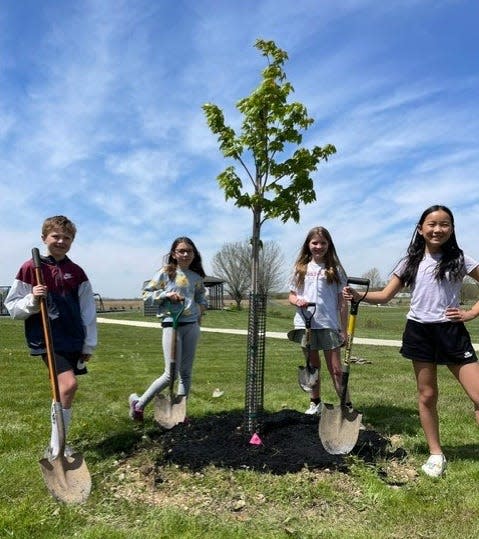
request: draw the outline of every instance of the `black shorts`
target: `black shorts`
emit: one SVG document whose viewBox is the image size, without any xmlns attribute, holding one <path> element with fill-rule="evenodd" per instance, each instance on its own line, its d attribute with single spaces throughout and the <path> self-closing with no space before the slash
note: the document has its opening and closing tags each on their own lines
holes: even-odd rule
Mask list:
<svg viewBox="0 0 479 539">
<path fill-rule="evenodd" d="M 54 352 L 55 364 L 57 375 L 70 370 L 73 370 L 75 375 L 80 375 L 87 374 L 87 370 L 86 363 L 81 360 L 82 352 Z M 46 354 L 42 354 L 42 359 L 48 367 L 48 360 Z"/>
<path fill-rule="evenodd" d="M 402 345 L 400 352 L 405 358 L 444 365 L 461 365 L 476 362 L 477 358 L 476 354 L 472 345 L 470 336 L 464 324 L 451 322 L 437 323 L 421 323 L 412 320 L 408 320 L 403 335 Z"/>
</svg>

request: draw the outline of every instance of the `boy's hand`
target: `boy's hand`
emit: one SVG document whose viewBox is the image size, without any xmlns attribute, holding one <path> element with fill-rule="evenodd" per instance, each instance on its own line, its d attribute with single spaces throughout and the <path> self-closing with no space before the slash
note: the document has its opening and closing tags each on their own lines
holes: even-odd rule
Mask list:
<svg viewBox="0 0 479 539">
<path fill-rule="evenodd" d="M 47 295 L 47 289 L 46 285 L 38 284 L 32 287 L 32 295 L 33 293 L 35 303 L 38 304 L 41 297 L 46 297 Z"/>
</svg>

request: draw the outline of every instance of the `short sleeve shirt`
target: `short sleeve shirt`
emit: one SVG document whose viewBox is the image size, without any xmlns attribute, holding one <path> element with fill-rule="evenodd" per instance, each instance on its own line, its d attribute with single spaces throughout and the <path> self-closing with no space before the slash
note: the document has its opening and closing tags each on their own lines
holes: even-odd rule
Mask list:
<svg viewBox="0 0 479 539">
<path fill-rule="evenodd" d="M 296 293 L 298 297 L 312 303 L 316 303 L 316 310 L 313 318 L 311 327 L 314 329 L 327 329 L 340 330 L 338 295 L 342 293 L 342 289 L 346 284 L 346 277 L 342 271 L 340 274 L 341 283 L 328 283 L 324 264 L 317 264 L 313 261 L 308 263 L 304 284 L 302 288 L 296 287 L 291 281 L 290 290 Z M 305 328 L 305 323 L 298 308 L 294 318 L 294 324 L 295 328 Z"/>
<path fill-rule="evenodd" d="M 477 261 L 464 254 L 464 265 L 457 280 L 451 280 L 447 273 L 443 280 L 436 280 L 435 275 L 437 265 L 441 259 L 441 254 L 426 254 L 420 263 L 414 285 L 411 289 L 411 298 L 410 309 L 407 315 L 408 319 L 423 323 L 449 322 L 445 314 L 445 310 L 450 307 L 459 307 L 461 290 L 463 278 L 479 265 Z M 404 272 L 406 262 L 404 258 L 396 267 L 393 273 L 400 278 Z"/>
</svg>

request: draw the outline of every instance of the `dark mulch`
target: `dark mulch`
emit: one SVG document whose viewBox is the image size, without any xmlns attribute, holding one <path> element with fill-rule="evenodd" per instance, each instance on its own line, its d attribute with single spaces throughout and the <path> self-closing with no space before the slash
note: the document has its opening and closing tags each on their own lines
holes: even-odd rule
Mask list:
<svg viewBox="0 0 479 539">
<path fill-rule="evenodd" d="M 347 472 L 350 461 L 346 456 L 331 455 L 325 451 L 320 441 L 318 433 L 318 418 L 288 409 L 273 413 L 265 413 L 261 422 L 260 438 L 262 443 L 258 445 L 250 444 L 251 434 L 243 431 L 244 417 L 241 412 L 227 412 L 196 419 L 167 431 L 161 431 L 153 436 L 164 449 L 164 461 L 176 464 L 193 471 L 198 471 L 210 465 L 218 467 L 237 469 L 246 469 L 277 474 L 295 473 L 304 468 L 313 469 L 334 469 Z M 372 463 L 382 459 L 405 458 L 406 452 L 402 449 L 392 450 L 388 440 L 376 431 L 368 429 L 360 432 L 357 444 L 350 453 L 365 462 Z"/>
</svg>

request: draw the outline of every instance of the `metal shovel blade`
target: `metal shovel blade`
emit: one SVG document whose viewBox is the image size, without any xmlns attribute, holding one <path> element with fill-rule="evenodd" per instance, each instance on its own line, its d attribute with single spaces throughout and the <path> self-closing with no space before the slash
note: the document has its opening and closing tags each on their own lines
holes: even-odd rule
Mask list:
<svg viewBox="0 0 479 539">
<path fill-rule="evenodd" d="M 91 491 L 91 477 L 86 464 L 81 454 L 77 453 L 67 457 L 60 455 L 54 459 L 43 458 L 39 462 L 46 486 L 54 498 L 62 502 L 69 503 L 82 503 L 86 501 Z"/>
<path fill-rule="evenodd" d="M 319 378 L 318 369 L 314 367 L 308 366 L 298 366 L 298 382 L 301 388 L 306 392 L 310 392 L 317 383 Z"/>
<path fill-rule="evenodd" d="M 344 455 L 349 453 L 353 449 L 357 442 L 362 418 L 362 414 L 355 410 L 343 405 L 339 406 L 335 406 L 331 404 L 323 404 L 319 426 L 319 436 L 323 446 L 328 453 L 335 455 Z"/>
<path fill-rule="evenodd" d="M 173 397 L 162 395 L 158 395 L 155 401 L 154 420 L 162 427 L 166 429 L 170 429 L 180 423 L 184 422 L 186 415 L 186 397 L 182 395 L 181 396 L 177 395 Z"/>
</svg>

